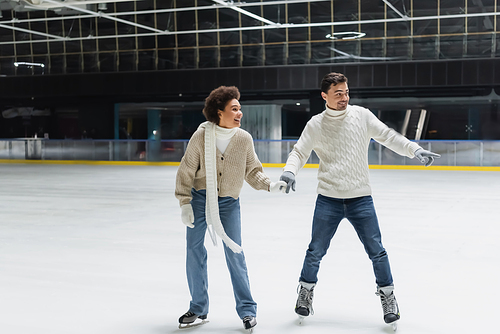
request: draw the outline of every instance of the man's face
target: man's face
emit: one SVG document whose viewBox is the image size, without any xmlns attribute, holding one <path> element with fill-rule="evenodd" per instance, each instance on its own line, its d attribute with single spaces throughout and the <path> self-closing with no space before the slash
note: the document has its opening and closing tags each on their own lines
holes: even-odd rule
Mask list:
<svg viewBox="0 0 500 334">
<path fill-rule="evenodd" d="M 343 82 L 345 83 L 340 83 L 336 85 L 332 84 L 330 88 L 327 93 L 321 92 L 322 97 L 326 102 L 329 109 L 340 111 L 345 110 L 348 104 L 349 100 L 349 91 L 347 83 Z"/>
</svg>

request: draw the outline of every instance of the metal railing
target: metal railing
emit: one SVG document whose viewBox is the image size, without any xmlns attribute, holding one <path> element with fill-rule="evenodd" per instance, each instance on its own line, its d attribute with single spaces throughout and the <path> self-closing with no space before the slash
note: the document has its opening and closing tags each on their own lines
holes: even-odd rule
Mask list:
<svg viewBox="0 0 500 334">
<path fill-rule="evenodd" d="M 160 141 L 144 140 L 61 140 L 25 138 L 23 139 L 0 139 L 0 159 L 17 160 L 78 160 L 101 161 L 139 161 L 162 162 L 180 162 L 187 146 L 188 140 L 164 140 Z M 441 166 L 500 166 L 500 141 L 427 141 L 423 140 L 417 142 L 424 148 L 440 154 L 441 158 L 436 160 L 434 165 Z M 260 160 L 264 163 L 284 163 L 296 140 L 254 140 L 255 149 Z M 374 165 L 421 165 L 417 160 L 401 156 L 374 141 L 369 144 L 368 156 L 369 164 Z M 319 163 L 319 159 L 313 151 L 307 163 L 315 164 Z"/>
</svg>

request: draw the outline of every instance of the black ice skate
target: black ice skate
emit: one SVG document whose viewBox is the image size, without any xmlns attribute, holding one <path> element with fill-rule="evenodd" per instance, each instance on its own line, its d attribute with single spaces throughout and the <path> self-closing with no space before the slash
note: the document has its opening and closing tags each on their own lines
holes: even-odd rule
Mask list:
<svg viewBox="0 0 500 334">
<path fill-rule="evenodd" d="M 397 322 L 400 318 L 400 314 L 398 305 L 393 291 L 395 287 L 391 286 L 384 287 L 378 287 L 376 295 L 380 296 L 383 310 L 384 314 L 384 320 L 387 324 L 391 325 L 394 331 L 398 330 L 397 329 Z"/>
<path fill-rule="evenodd" d="M 210 322 L 207 320 L 207 315 L 198 315 L 190 311 L 188 311 L 179 318 L 179 328 L 182 329 L 198 326 Z"/>
<path fill-rule="evenodd" d="M 244 328 L 250 333 L 252 333 L 253 329 L 257 324 L 256 318 L 252 316 L 247 316 L 243 318 L 243 320 Z"/>
<path fill-rule="evenodd" d="M 310 315 L 313 315 L 314 313 L 312 306 L 314 291 L 315 283 L 300 282 L 298 289 L 298 296 L 295 308 L 295 312 L 299 317 L 299 324 L 301 324 L 304 318 Z"/>
</svg>

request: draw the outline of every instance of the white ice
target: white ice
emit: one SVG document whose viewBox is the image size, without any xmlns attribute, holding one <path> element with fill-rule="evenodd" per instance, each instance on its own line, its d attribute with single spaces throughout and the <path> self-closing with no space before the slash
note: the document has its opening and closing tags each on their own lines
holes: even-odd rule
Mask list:
<svg viewBox="0 0 500 334">
<path fill-rule="evenodd" d="M 185 228 L 181 223 L 178 203 L 173 194 L 177 167 L 2 164 L 0 170 L 0 333 L 17 334 L 92 334 L 245 333 L 235 310 L 231 286 L 221 247 L 216 248 L 206 239 L 209 258 L 210 323 L 188 330 L 177 329 L 177 318 L 187 310 L 190 298 L 185 277 Z M 465 333 L 492 333 L 498 330 L 500 267 L 499 240 L 500 172 L 371 170 L 373 194 L 385 245 L 390 258 L 401 315 L 398 334 Z M 316 196 L 316 169 L 303 169 L 297 177 L 297 191 L 288 195 L 256 191 L 245 184 L 241 194 L 243 245 L 247 260 L 252 291 L 258 306 L 256 334 L 329 333 L 391 333 L 392 329 L 384 324 L 371 265 L 349 222 L 343 221 L 321 265 L 314 301 L 315 314 L 299 326 L 294 310 L 298 277 L 309 240 L 312 214 Z M 280 168 L 265 168 L 272 180 L 277 180 L 281 172 Z"/>
</svg>

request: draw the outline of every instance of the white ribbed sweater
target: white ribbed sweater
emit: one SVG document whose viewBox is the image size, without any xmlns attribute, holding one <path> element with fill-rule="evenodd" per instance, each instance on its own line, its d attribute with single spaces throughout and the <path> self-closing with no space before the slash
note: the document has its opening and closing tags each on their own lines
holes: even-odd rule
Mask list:
<svg viewBox="0 0 500 334">
<path fill-rule="evenodd" d="M 421 147 L 383 124 L 369 109 L 358 106 L 349 105 L 344 111 L 336 111 L 328 108 L 320 114 L 313 117 L 307 124 L 289 156 L 284 171 L 290 171 L 296 175 L 306 162 L 313 149 L 320 160 L 318 174 L 318 183 L 317 192 L 322 195 L 335 198 L 352 198 L 371 195 L 371 189 L 369 180 L 368 157 L 368 148 L 372 138 L 381 144 L 401 155 L 413 158 L 415 151 Z"/>
</svg>

